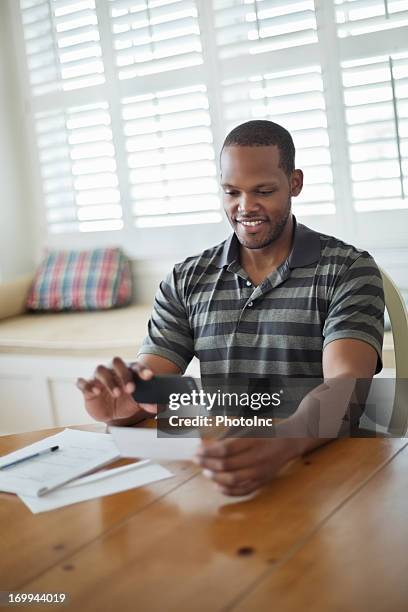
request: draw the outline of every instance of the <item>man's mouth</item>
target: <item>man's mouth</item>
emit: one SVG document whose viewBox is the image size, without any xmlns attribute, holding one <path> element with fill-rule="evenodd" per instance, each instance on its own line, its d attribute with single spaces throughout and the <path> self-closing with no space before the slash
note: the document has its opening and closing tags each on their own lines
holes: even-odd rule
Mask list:
<svg viewBox="0 0 408 612">
<path fill-rule="evenodd" d="M 236 222 L 248 227 L 255 227 L 265 222 L 267 220 L 263 219 L 248 220 L 240 219 L 236 219 Z"/>
<path fill-rule="evenodd" d="M 257 218 L 247 219 L 239 218 L 235 219 L 237 225 L 243 229 L 237 231 L 243 232 L 248 235 L 253 235 L 257 234 L 262 231 L 264 226 L 268 219 Z"/>
</svg>

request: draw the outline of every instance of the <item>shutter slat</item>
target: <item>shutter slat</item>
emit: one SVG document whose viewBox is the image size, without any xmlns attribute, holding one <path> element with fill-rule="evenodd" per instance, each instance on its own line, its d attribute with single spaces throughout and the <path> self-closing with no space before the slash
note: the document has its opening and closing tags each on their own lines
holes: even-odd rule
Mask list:
<svg viewBox="0 0 408 612">
<path fill-rule="evenodd" d="M 117 58 L 117 63 L 119 67 L 131 63 L 138 63 L 156 61 L 160 59 L 165 59 L 181 55 L 195 54 L 201 50 L 200 39 L 195 35 L 191 35 L 187 33 L 162 42 L 164 43 L 157 49 L 150 43 L 139 44 L 142 41 L 138 41 L 138 45 L 129 50 L 129 49 L 118 51 Z"/>
<path fill-rule="evenodd" d="M 227 59 L 242 55 L 254 55 L 271 51 L 312 44 L 317 41 L 315 30 L 306 30 L 284 35 L 279 35 L 269 38 L 232 43 L 223 45 L 219 44 L 219 53 L 221 59 Z"/>
<path fill-rule="evenodd" d="M 177 20 L 190 17 L 197 17 L 197 10 L 194 0 L 183 0 L 182 5 L 180 2 L 172 6 L 167 6 L 155 9 L 153 8 L 147 9 L 146 5 L 135 12 L 133 6 L 131 12 L 114 17 L 114 21 L 113 30 L 120 30 L 121 26 L 136 29 L 142 27 L 147 23 L 153 26 L 158 25 Z"/>
<path fill-rule="evenodd" d="M 118 71 L 119 79 L 125 79 L 150 75 L 184 68 L 188 67 L 201 65 L 203 63 L 202 54 L 194 52 L 186 52 L 188 53 L 177 54 L 173 56 L 158 59 L 154 61 L 136 62 L 129 66 Z"/>
<path fill-rule="evenodd" d="M 352 187 L 355 211 L 364 212 L 397 209 L 407 207 L 408 160 L 408 149 L 405 145 L 405 138 L 408 134 L 408 128 L 404 119 L 408 110 L 408 91 L 406 75 L 408 70 L 408 54 L 401 54 L 397 56 L 369 58 L 359 61 L 343 62 L 342 67 L 344 94 L 346 109 L 347 135 L 351 165 Z M 395 99 L 393 93 L 390 60 L 392 61 Z"/>
<path fill-rule="evenodd" d="M 160 216 L 150 217 L 146 215 L 136 219 L 136 226 L 140 228 L 167 227 L 173 226 L 192 225 L 196 224 L 199 225 L 211 223 L 219 223 L 222 218 L 221 214 L 218 212 L 209 212 L 207 213 L 197 213 L 183 214 L 179 215 L 175 214 Z"/>
<path fill-rule="evenodd" d="M 179 129 L 168 132 L 143 135 L 143 136 L 128 138 L 127 143 L 127 150 L 130 152 L 145 151 L 149 151 L 162 148 L 169 149 L 173 147 L 189 146 L 195 144 L 199 144 L 212 143 L 212 134 L 208 127 L 198 127 L 194 128 L 188 127 L 183 130 Z"/>
<path fill-rule="evenodd" d="M 95 0 L 52 0 L 56 15 L 65 14 L 71 14 L 75 12 L 84 8 L 95 8 Z"/>
<path fill-rule="evenodd" d="M 58 46 L 61 48 L 71 47 L 77 44 L 80 44 L 86 41 L 95 42 L 99 40 L 99 34 L 97 29 L 92 25 L 82 25 L 63 32 L 56 32 L 56 38 L 58 42 Z"/>
<path fill-rule="evenodd" d="M 68 15 L 54 16 L 54 22 L 57 33 L 62 33 L 67 31 L 76 30 L 80 27 L 87 26 L 97 25 L 97 20 L 95 11 L 84 7 Z"/>
<path fill-rule="evenodd" d="M 390 29 L 408 24 L 408 3 L 404 0 L 387 0 L 387 9 L 385 0 L 335 0 L 336 6 L 336 20 L 338 24 L 338 35 L 343 38 L 350 36 Z"/>
<path fill-rule="evenodd" d="M 209 144 L 197 144 L 178 147 L 173 147 L 166 150 L 156 150 L 148 152 L 144 151 L 140 153 L 135 153 L 129 156 L 129 168 L 135 168 L 154 167 L 165 164 L 175 164 L 195 160 L 214 160 L 214 150 Z"/>
<path fill-rule="evenodd" d="M 219 210 L 219 201 L 217 196 L 212 196 L 206 195 L 204 196 L 196 195 L 193 196 L 173 198 L 171 202 L 165 199 L 147 200 L 139 200 L 135 207 L 134 212 L 136 217 L 146 216 L 171 215 L 175 215 L 181 213 L 191 213 L 192 209 L 197 212 L 212 210 Z"/>
<path fill-rule="evenodd" d="M 159 28 L 150 28 L 148 23 L 141 24 L 139 28 L 135 28 L 121 32 L 119 29 L 115 35 L 116 46 L 117 50 L 121 47 L 126 48 L 126 45 L 142 46 L 146 43 L 146 39 L 152 43 L 157 43 L 162 40 L 166 40 L 170 38 L 175 38 L 190 34 L 194 34 L 199 35 L 196 20 L 190 17 L 186 17 L 166 24 Z"/>
</svg>

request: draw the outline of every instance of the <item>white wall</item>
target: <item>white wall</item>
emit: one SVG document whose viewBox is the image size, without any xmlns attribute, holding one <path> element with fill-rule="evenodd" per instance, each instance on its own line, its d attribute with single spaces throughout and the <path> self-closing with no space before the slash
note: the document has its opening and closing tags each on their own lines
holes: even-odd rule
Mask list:
<svg viewBox="0 0 408 612">
<path fill-rule="evenodd" d="M 26 170 L 25 151 L 24 118 L 23 99 L 18 90 L 17 79 L 17 66 L 11 30 L 11 23 L 8 8 L 8 3 L 1 0 L 0 5 L 0 282 L 7 281 L 32 270 L 33 244 L 30 233 L 33 226 L 32 219 L 32 210 L 29 199 L 29 188 L 24 179 L 28 176 Z"/>
</svg>

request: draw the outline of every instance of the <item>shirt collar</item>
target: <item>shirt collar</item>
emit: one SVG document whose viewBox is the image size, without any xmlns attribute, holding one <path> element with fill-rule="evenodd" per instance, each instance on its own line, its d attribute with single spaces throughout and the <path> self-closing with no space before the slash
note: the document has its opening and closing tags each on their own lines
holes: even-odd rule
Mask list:
<svg viewBox="0 0 408 612">
<path fill-rule="evenodd" d="M 217 267 L 222 268 L 228 266 L 233 263 L 239 261 L 239 243 L 235 233 L 233 233 L 224 241 L 222 249 L 220 253 L 217 261 L 215 262 Z"/>
<path fill-rule="evenodd" d="M 294 268 L 303 267 L 316 262 L 320 259 L 321 251 L 321 247 L 320 234 L 297 221 L 294 215 L 294 238 L 293 247 L 287 261 L 290 268 Z"/>
<path fill-rule="evenodd" d="M 298 222 L 293 214 L 294 228 L 294 240 L 292 250 L 288 258 L 281 266 L 292 269 L 305 266 L 318 261 L 320 257 L 321 251 L 320 237 L 319 233 Z M 227 266 L 239 261 L 239 242 L 234 232 L 224 243 L 216 265 L 220 268 Z"/>
</svg>

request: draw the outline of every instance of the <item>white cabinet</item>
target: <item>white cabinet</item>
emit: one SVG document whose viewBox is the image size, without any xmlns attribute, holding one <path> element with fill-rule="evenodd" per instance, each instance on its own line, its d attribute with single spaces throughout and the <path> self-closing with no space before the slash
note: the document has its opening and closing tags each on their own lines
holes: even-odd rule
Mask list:
<svg viewBox="0 0 408 612">
<path fill-rule="evenodd" d="M 93 422 L 85 410 L 81 394 L 74 384 L 78 376 L 90 377 L 95 367 L 96 358 L 82 359 L 67 357 L 20 355 L 0 355 L 0 435 L 27 431 L 57 426 L 66 426 Z"/>
</svg>

